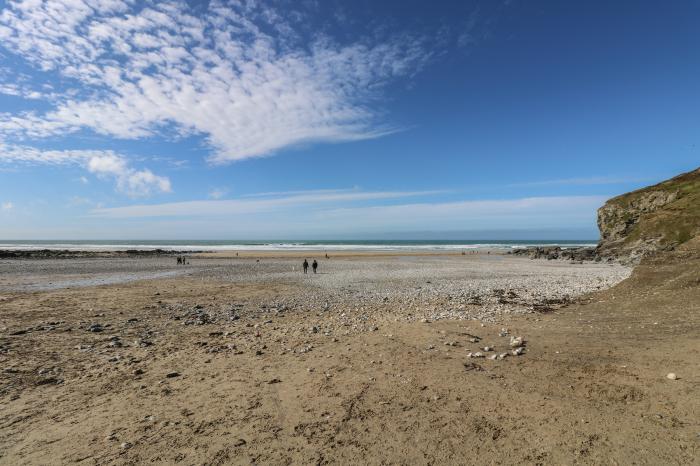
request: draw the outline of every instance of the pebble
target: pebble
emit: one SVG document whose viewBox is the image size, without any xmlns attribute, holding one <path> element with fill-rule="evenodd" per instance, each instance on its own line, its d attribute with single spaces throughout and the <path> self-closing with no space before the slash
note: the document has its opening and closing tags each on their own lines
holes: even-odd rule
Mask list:
<svg viewBox="0 0 700 466">
<path fill-rule="evenodd" d="M 520 336 L 516 337 L 512 336 L 510 340 L 510 347 L 513 348 L 517 348 L 522 347 L 524 343 L 524 339 Z"/>
<path fill-rule="evenodd" d="M 522 355 L 524 352 L 524 348 L 522 347 L 518 347 L 511 351 L 512 355 L 517 356 Z"/>
<path fill-rule="evenodd" d="M 167 378 L 172 378 L 179 377 L 181 374 L 178 372 L 174 371 L 167 374 L 166 375 Z"/>
<path fill-rule="evenodd" d="M 676 374 L 674 373 L 668 373 L 666 376 L 667 379 L 672 380 L 677 380 L 678 378 Z"/>
<path fill-rule="evenodd" d="M 128 449 L 132 447 L 132 444 L 128 442 L 123 442 L 120 446 L 120 448 L 124 450 Z"/>
</svg>

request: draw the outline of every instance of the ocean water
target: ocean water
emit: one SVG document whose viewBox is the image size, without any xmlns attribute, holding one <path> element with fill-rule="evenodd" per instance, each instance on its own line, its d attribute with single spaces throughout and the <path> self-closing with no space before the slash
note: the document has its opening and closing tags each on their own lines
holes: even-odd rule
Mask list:
<svg viewBox="0 0 700 466">
<path fill-rule="evenodd" d="M 531 246 L 559 246 L 564 247 L 595 246 L 596 242 L 592 240 L 497 240 L 346 240 L 304 240 L 273 240 L 257 241 L 235 240 L 84 240 L 77 241 L 59 240 L 25 241 L 17 240 L 13 241 L 0 240 L 0 250 L 32 250 L 47 249 L 70 250 L 145 250 L 162 249 L 184 251 L 253 251 L 334 250 L 419 251 L 444 251 L 477 249 L 481 248 L 510 249 Z"/>
</svg>

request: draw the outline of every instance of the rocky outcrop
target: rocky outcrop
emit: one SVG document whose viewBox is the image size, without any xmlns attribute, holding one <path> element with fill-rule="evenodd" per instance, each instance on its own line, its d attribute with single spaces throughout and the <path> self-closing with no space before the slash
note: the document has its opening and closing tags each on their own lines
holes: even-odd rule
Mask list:
<svg viewBox="0 0 700 466">
<path fill-rule="evenodd" d="M 183 254 L 192 254 L 204 252 L 205 251 L 181 251 L 157 249 L 151 250 L 129 250 L 107 251 L 91 251 L 42 249 L 40 250 L 0 250 L 0 259 L 50 259 L 61 258 L 66 259 L 71 258 L 90 258 L 97 257 L 101 258 L 110 257 L 126 257 L 145 256 L 143 257 Z"/>
<path fill-rule="evenodd" d="M 523 248 L 512 250 L 509 254 L 521 256 L 527 256 L 532 259 L 563 260 L 569 260 L 575 262 L 589 261 L 597 259 L 596 253 L 596 249 L 592 247 L 574 247 L 564 248 L 557 246 L 536 246 L 532 247 Z"/>
<path fill-rule="evenodd" d="M 642 258 L 651 256 L 662 251 L 670 251 L 700 234 L 700 168 L 656 185 L 613 198 L 598 210 L 598 226 L 602 235 L 596 252 L 601 258 L 614 259 L 629 263 L 638 263 Z"/>
</svg>

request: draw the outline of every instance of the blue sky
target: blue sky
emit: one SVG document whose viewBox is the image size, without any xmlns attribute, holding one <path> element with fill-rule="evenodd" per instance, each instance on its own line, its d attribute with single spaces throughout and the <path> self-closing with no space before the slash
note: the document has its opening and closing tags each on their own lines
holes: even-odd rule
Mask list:
<svg viewBox="0 0 700 466">
<path fill-rule="evenodd" d="M 595 209 L 610 197 L 700 166 L 700 49 L 700 2 L 602 1 L 227 1 L 28 0 L 0 2 L 0 239 L 177 239 L 439 237 L 477 238 L 482 235 L 517 238 L 595 239 Z"/>
</svg>

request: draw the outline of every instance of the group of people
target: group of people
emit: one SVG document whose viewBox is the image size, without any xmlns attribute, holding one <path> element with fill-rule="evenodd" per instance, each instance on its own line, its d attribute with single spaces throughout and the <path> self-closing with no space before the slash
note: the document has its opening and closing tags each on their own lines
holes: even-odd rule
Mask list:
<svg viewBox="0 0 700 466">
<path fill-rule="evenodd" d="M 177 256 L 177 265 L 188 265 L 189 263 L 186 258 L 185 256 Z"/>
<path fill-rule="evenodd" d="M 308 260 L 304 258 L 304 261 L 302 265 L 304 274 L 307 274 L 309 266 Z M 317 272 L 318 264 L 316 260 L 314 259 L 311 265 L 314 274 L 318 273 Z"/>
</svg>

